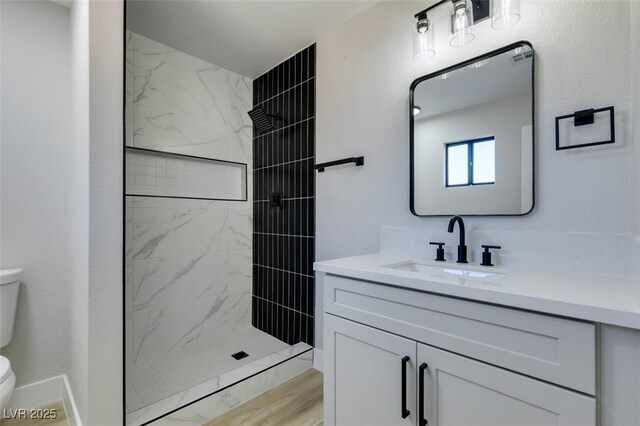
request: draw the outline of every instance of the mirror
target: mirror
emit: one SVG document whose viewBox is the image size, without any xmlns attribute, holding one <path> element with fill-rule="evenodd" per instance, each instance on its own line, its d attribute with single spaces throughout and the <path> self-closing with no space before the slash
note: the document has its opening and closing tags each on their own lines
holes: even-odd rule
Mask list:
<svg viewBox="0 0 640 426">
<path fill-rule="evenodd" d="M 412 83 L 410 92 L 411 182 L 411 212 L 417 216 L 466 215 L 526 215 L 534 208 L 533 136 L 534 52 L 529 42 L 519 42 L 418 79 Z"/>
</svg>

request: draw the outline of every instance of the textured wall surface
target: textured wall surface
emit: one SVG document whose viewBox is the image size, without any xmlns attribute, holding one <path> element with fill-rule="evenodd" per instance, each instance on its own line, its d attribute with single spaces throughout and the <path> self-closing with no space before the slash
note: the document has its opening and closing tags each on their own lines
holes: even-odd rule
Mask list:
<svg viewBox="0 0 640 426">
<path fill-rule="evenodd" d="M 127 344 L 127 362 L 134 362 L 186 347 L 215 341 L 217 337 L 249 325 L 251 300 L 251 246 L 252 214 L 250 201 L 219 201 L 134 197 L 127 197 L 126 258 Z M 133 33 L 127 33 L 127 121 L 127 145 L 131 146 L 246 163 L 249 184 L 251 180 L 251 124 L 246 113 L 251 107 L 251 80 L 199 59 Z M 205 163 L 183 157 L 163 158 L 127 150 L 127 193 L 144 193 L 145 188 L 157 191 L 164 185 L 199 177 L 205 171 L 192 167 Z M 194 197 L 204 196 L 205 189 L 178 188 L 174 186 L 173 194 Z M 208 185 L 215 190 L 226 182 L 219 177 Z"/>
<path fill-rule="evenodd" d="M 629 2 L 525 1 L 522 6 L 522 21 L 512 29 L 501 31 L 492 30 L 486 21 L 478 25 L 475 42 L 460 48 L 450 48 L 443 27 L 436 34 L 437 54 L 430 63 L 417 62 L 412 59 L 411 28 L 417 5 L 411 2 L 382 2 L 352 20 L 318 42 L 318 162 L 343 156 L 366 155 L 366 166 L 327 173 L 318 177 L 317 246 L 318 260 L 376 251 L 379 225 L 445 227 L 445 219 L 414 218 L 408 210 L 409 189 L 408 180 L 408 107 L 409 85 L 415 78 L 519 40 L 529 40 L 537 52 L 536 99 L 537 208 L 530 216 L 523 218 L 481 218 L 469 220 L 472 226 L 487 229 L 518 229 L 554 231 L 629 232 L 630 106 L 631 68 Z M 618 145 L 584 150 L 556 152 L 554 145 L 554 117 L 584 108 L 615 105 Z M 441 8 L 431 18 L 437 23 L 446 23 L 448 8 Z M 360 215 L 367 213 L 357 221 L 343 219 Z"/>
<path fill-rule="evenodd" d="M 261 132 L 254 128 L 253 146 L 254 152 L 254 204 L 253 301 L 252 322 L 254 326 L 292 345 L 300 341 L 314 345 L 314 281 L 312 265 L 314 260 L 315 174 L 314 168 L 315 146 L 315 44 L 291 57 L 255 80 L 253 86 L 254 107 L 261 107 L 270 118 L 275 129 Z M 281 205 L 274 205 L 271 201 L 274 194 L 280 194 Z"/>
<path fill-rule="evenodd" d="M 632 25 L 632 49 L 631 54 L 634 59 L 632 72 L 633 78 L 632 120 L 633 128 L 633 158 L 632 162 L 633 168 L 631 183 L 633 191 L 631 197 L 634 202 L 634 207 L 632 211 L 633 225 L 633 231 L 636 237 L 640 239 L 640 23 L 640 2 L 632 2 L 632 13 L 631 18 L 635 25 Z"/>
<path fill-rule="evenodd" d="M 88 211 L 89 133 L 89 1 L 74 1 L 71 7 L 72 85 L 71 144 L 67 186 L 69 220 L 74 224 L 68 231 L 70 266 L 70 326 L 68 376 L 81 418 L 86 421 L 88 415 L 89 357 L 89 301 L 88 242 L 89 222 Z"/>
<path fill-rule="evenodd" d="M 448 244 L 453 241 L 446 232 L 446 219 L 416 218 L 409 211 L 409 86 L 414 79 L 519 40 L 529 40 L 536 51 L 536 117 L 534 125 L 536 150 L 536 209 L 525 218 L 468 218 L 467 227 L 489 236 L 492 230 L 513 231 L 510 238 L 499 242 L 505 247 L 517 246 L 523 237 L 517 230 L 556 232 L 559 240 L 565 232 L 604 233 L 629 233 L 631 229 L 631 105 L 630 2 L 558 1 L 523 1 L 521 22 L 511 29 L 500 31 L 492 30 L 488 21 L 478 24 L 474 42 L 461 48 L 450 48 L 446 34 L 448 7 L 440 8 L 429 17 L 436 22 L 436 56 L 428 63 L 413 61 L 411 31 L 415 21 L 412 15 L 423 6 L 414 2 L 381 2 L 318 41 L 317 162 L 354 155 L 365 155 L 365 167 L 329 171 L 317 177 L 317 259 L 322 260 L 377 251 L 380 226 L 420 227 L 439 231 Z M 616 107 L 617 145 L 559 152 L 555 152 L 554 117 L 582 109 L 611 105 Z"/>
<path fill-rule="evenodd" d="M 104 426 L 122 423 L 123 353 L 121 346 L 123 339 L 123 318 L 117 309 L 122 306 L 123 295 L 122 274 L 123 220 L 122 213 L 124 162 L 122 147 L 123 124 L 122 113 L 124 80 L 122 76 L 124 51 L 122 44 L 124 6 L 121 2 L 101 1 L 89 1 L 88 16 L 89 66 L 89 156 L 87 165 L 89 170 L 88 229 L 88 357 L 87 417 L 83 419 L 86 425 Z"/>
<path fill-rule="evenodd" d="M 68 212 L 73 224 L 69 229 L 71 269 L 71 294 L 70 353 L 67 370 L 82 423 L 100 426 L 122 424 L 123 354 L 123 319 L 119 312 L 123 299 L 122 273 L 123 219 L 122 215 L 124 160 L 122 152 L 123 58 L 122 38 L 123 30 L 123 8 L 120 2 L 90 2 L 86 0 L 75 0 L 71 6 L 72 78 L 72 148 L 70 152 L 68 192 Z"/>
<path fill-rule="evenodd" d="M 20 289 L 16 322 L 12 342 L 0 352 L 10 360 L 20 386 L 62 374 L 66 371 L 69 348 L 69 266 L 67 232 L 70 223 L 67 212 L 66 180 L 69 157 L 70 68 L 69 9 L 50 2 L 2 2 L 1 45 L 2 57 L 1 82 L 2 122 L 0 144 L 1 155 L 0 267 L 4 268 L 24 268 L 24 279 Z"/>
</svg>

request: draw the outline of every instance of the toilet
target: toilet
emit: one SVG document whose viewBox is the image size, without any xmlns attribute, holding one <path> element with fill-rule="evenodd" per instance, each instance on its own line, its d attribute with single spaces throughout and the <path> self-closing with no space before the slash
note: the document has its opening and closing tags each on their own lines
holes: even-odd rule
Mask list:
<svg viewBox="0 0 640 426">
<path fill-rule="evenodd" d="M 22 277 L 22 269 L 11 269 L 9 270 L 0 270 L 0 348 L 6 346 L 12 339 L 18 296 L 19 284 Z M 7 405 L 12 395 L 16 382 L 16 378 L 11 366 L 9 359 L 0 355 L 0 414 Z"/>
</svg>

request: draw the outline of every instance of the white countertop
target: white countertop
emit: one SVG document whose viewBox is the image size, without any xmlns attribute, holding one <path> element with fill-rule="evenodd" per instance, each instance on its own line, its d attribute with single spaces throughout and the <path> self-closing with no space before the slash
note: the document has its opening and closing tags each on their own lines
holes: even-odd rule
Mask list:
<svg viewBox="0 0 640 426">
<path fill-rule="evenodd" d="M 607 324 L 640 329 L 640 280 L 629 279 L 622 276 L 586 275 L 493 267 L 484 267 L 477 265 L 459 265 L 454 262 L 441 263 L 432 261 L 385 254 L 371 254 L 360 256 L 315 262 L 314 269 L 319 272 L 370 281 L 420 291 L 475 300 L 545 313 Z M 484 279 L 476 279 L 453 276 L 436 276 L 384 267 L 408 260 L 440 267 L 462 268 L 486 272 L 507 274 L 503 277 Z"/>
</svg>

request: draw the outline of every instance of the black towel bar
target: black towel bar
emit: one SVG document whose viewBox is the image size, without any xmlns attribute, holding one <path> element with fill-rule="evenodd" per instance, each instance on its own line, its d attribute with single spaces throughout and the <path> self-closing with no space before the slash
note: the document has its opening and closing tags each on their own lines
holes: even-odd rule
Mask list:
<svg viewBox="0 0 640 426">
<path fill-rule="evenodd" d="M 364 156 L 360 156 L 358 157 L 351 157 L 333 161 L 322 163 L 315 165 L 315 169 L 319 172 L 324 172 L 326 167 L 330 167 L 344 164 L 353 163 L 357 166 L 364 166 Z"/>
</svg>

